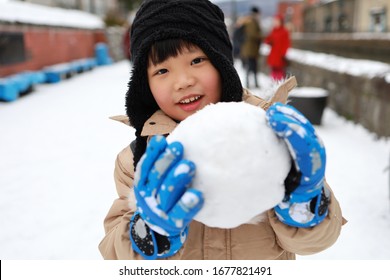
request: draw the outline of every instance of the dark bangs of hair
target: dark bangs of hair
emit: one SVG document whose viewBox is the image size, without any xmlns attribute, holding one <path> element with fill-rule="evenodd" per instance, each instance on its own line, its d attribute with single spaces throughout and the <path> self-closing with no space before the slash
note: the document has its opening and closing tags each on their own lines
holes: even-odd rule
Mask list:
<svg viewBox="0 0 390 280">
<path fill-rule="evenodd" d="M 197 46 L 193 43 L 180 39 L 166 39 L 168 40 L 159 41 L 155 42 L 152 46 L 149 55 L 148 66 L 150 62 L 154 65 L 158 64 L 164 61 L 170 57 L 175 57 L 179 55 L 184 49 L 188 49 L 190 50 Z"/>
</svg>

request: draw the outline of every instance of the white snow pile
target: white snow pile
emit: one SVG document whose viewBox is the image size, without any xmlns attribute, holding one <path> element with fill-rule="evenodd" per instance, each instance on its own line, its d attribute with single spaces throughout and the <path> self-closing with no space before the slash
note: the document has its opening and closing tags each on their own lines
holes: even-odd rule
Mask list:
<svg viewBox="0 0 390 280">
<path fill-rule="evenodd" d="M 306 97 L 315 98 L 320 98 L 327 97 L 329 94 L 327 90 L 321 88 L 313 87 L 298 87 L 300 88 L 296 88 L 292 89 L 290 93 L 289 92 L 289 97 L 293 97 L 308 98 Z"/>
<path fill-rule="evenodd" d="M 7 1 L 0 2 L 0 21 L 15 23 L 22 23 L 38 25 L 56 26 L 77 28 L 94 29 L 99 29 L 104 28 L 105 24 L 101 18 L 95 15 L 81 11 L 50 7 L 31 3 Z"/>
<path fill-rule="evenodd" d="M 238 103 L 228 102 L 209 105 L 182 121 L 172 133 L 167 138 L 168 142 L 179 141 L 184 145 L 184 157 L 194 162 L 196 166 L 196 175 L 193 182 L 193 187 L 203 192 L 205 202 L 203 207 L 194 219 L 211 227 L 228 228 L 233 228 L 248 222 L 265 211 L 272 208 L 282 200 L 284 195 L 284 181 L 291 167 L 290 158 L 287 147 L 283 141 L 278 139 L 266 122 L 264 109 L 242 102 Z"/>
</svg>

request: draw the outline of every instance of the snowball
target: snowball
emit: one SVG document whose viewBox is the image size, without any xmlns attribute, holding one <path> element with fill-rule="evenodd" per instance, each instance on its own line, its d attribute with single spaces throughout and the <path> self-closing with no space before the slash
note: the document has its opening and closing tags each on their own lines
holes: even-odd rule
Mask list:
<svg viewBox="0 0 390 280">
<path fill-rule="evenodd" d="M 242 102 L 230 102 L 209 105 L 181 122 L 177 127 L 167 138 L 168 142 L 180 141 L 184 147 L 184 157 L 194 162 L 196 166 L 196 173 L 192 187 L 203 192 L 205 201 L 203 207 L 194 219 L 210 227 L 233 228 L 248 222 L 253 218 L 281 202 L 284 196 L 284 181 L 291 167 L 290 157 L 285 143 L 276 136 L 270 127 L 266 124 L 265 111 L 258 107 Z"/>
</svg>

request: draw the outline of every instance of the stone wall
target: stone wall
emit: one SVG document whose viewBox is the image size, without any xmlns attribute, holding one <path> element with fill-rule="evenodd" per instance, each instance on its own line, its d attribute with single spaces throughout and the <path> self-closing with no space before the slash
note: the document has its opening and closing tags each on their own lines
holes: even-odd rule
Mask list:
<svg viewBox="0 0 390 280">
<path fill-rule="evenodd" d="M 334 33 L 316 34 L 294 33 L 292 36 L 292 47 L 298 49 L 332 54 L 345 57 L 362 59 L 375 60 L 383 62 L 390 63 L 390 33 Z"/>
</svg>

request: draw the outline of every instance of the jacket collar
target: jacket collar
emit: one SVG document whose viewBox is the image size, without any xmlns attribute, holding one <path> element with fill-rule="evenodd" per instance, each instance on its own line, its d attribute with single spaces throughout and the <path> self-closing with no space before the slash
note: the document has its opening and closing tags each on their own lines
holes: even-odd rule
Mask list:
<svg viewBox="0 0 390 280">
<path fill-rule="evenodd" d="M 162 111 L 158 109 L 145 123 L 143 129 L 140 136 L 148 136 L 160 134 L 168 134 L 172 132 L 174 128 L 178 125 L 174 120 L 169 117 Z M 117 121 L 130 126 L 129 118 L 125 115 L 117 115 L 115 116 L 111 116 L 110 119 Z"/>
<path fill-rule="evenodd" d="M 178 124 L 172 119 L 168 116 L 162 111 L 158 110 L 146 121 L 143 127 L 141 134 L 141 136 L 162 135 L 168 134 L 171 133 Z"/>
</svg>

